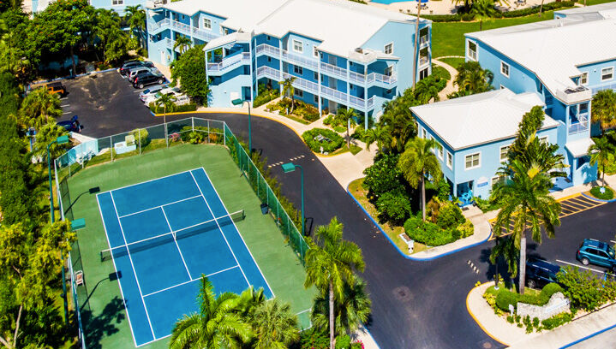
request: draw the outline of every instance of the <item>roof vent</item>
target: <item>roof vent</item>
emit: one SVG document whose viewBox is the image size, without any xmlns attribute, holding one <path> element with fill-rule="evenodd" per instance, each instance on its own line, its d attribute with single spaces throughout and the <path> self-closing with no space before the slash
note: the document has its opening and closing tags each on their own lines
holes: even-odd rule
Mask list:
<svg viewBox="0 0 616 349">
<path fill-rule="evenodd" d="M 361 54 L 362 52 L 363 54 L 363 49 L 361 48 L 356 48 L 355 51 L 356 52 Z"/>
</svg>

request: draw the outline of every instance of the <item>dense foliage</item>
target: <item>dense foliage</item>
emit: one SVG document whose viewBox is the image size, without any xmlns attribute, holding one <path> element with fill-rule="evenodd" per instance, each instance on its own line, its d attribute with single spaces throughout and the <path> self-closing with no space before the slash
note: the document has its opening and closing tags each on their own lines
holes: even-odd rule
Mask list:
<svg viewBox="0 0 616 349">
<path fill-rule="evenodd" d="M 302 134 L 302 137 L 310 149 L 315 152 L 320 153 L 330 153 L 338 149 L 342 146 L 344 140 L 340 135 L 333 131 L 328 129 L 318 128 L 314 128 L 307 131 Z"/>
<path fill-rule="evenodd" d="M 206 106 L 208 106 L 210 91 L 204 68 L 205 64 L 205 57 L 203 53 L 203 49 L 204 45 L 197 45 L 183 53 L 178 59 L 174 61 L 171 68 L 173 83 L 179 82 L 183 91 L 196 101 Z"/>
<path fill-rule="evenodd" d="M 258 84 L 258 93 L 253 103 L 253 107 L 256 108 L 261 106 L 279 97 L 280 97 L 280 89 L 273 89 L 269 87 L 264 84 Z"/>
<path fill-rule="evenodd" d="M 424 222 L 420 216 L 411 216 L 404 224 L 405 233 L 413 240 L 430 246 L 438 246 L 453 242 L 461 238 L 468 237 L 474 233 L 473 225 L 468 221 L 464 220 L 459 222 L 454 219 L 452 221 L 453 216 L 448 213 L 440 224 L 432 222 L 428 220 Z M 458 208 L 453 203 L 446 203 L 447 206 Z M 451 209 L 447 208 L 446 211 Z"/>
<path fill-rule="evenodd" d="M 599 279 L 590 271 L 572 267 L 568 267 L 557 274 L 558 282 L 562 284 L 565 290 L 565 296 L 569 298 L 573 307 L 580 308 L 589 311 L 595 310 L 604 303 L 616 300 L 616 281 L 611 278 Z"/>
</svg>

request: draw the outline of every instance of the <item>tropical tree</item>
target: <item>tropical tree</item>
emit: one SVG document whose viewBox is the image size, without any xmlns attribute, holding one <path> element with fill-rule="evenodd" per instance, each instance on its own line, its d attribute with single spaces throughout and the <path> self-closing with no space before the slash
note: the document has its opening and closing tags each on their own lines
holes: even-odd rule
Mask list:
<svg viewBox="0 0 616 349">
<path fill-rule="evenodd" d="M 383 114 L 379 120 L 377 126 L 381 126 L 389 132 L 390 137 L 387 137 L 390 142 L 384 142 L 389 151 L 396 153 L 402 153 L 408 140 L 415 136 L 417 128 L 416 123 L 410 110 L 410 107 L 420 104 L 414 98 L 414 97 L 408 88 L 403 95 L 389 102 L 383 103 Z"/>
<path fill-rule="evenodd" d="M 206 77 L 204 68 L 205 62 L 205 57 L 203 53 L 203 49 L 204 45 L 197 45 L 184 52 L 178 59 L 174 60 L 171 67 L 172 79 L 174 84 L 178 84 L 179 81 L 184 91 L 195 100 L 205 106 L 209 105 L 208 104 L 211 91 L 209 87 L 209 82 Z"/>
<path fill-rule="evenodd" d="M 516 249 L 520 250 L 519 285 L 520 294 L 524 294 L 525 278 L 526 242 L 527 230 L 530 230 L 532 239 L 539 244 L 542 240 L 542 227 L 550 238 L 554 237 L 555 227 L 560 225 L 559 214 L 561 210 L 560 204 L 548 193 L 552 185 L 551 179 L 546 173 L 538 171 L 536 167 L 528 167 L 519 160 L 512 160 L 507 166 L 513 175 L 503 184 L 498 184 L 493 188 L 492 197 L 502 204 L 501 209 L 498 214 L 494 228 L 496 234 L 503 234 L 503 231 L 512 235 Z"/>
<path fill-rule="evenodd" d="M 495 245 L 492 249 L 489 258 L 490 262 L 496 266 L 495 279 L 495 285 L 498 285 L 499 274 L 498 269 L 498 261 L 499 257 L 503 256 L 507 263 L 508 271 L 511 277 L 515 277 L 518 272 L 518 263 L 519 251 L 516 247 L 514 240 L 509 238 L 504 238 L 497 234 L 496 235 L 496 241 Z"/>
<path fill-rule="evenodd" d="M 192 43 L 191 39 L 189 37 L 181 35 L 177 35 L 175 39 L 175 42 L 173 47 L 174 51 L 179 48 L 180 54 L 182 54 L 188 50 L 191 47 Z"/>
<path fill-rule="evenodd" d="M 176 97 L 170 94 L 163 94 L 162 96 L 158 98 L 155 102 L 155 106 L 158 108 L 162 106 L 164 110 L 163 116 L 164 118 L 164 126 L 165 130 L 164 131 L 166 141 L 168 139 L 167 134 L 168 130 L 167 129 L 166 116 L 167 112 L 173 112 L 176 106 L 175 103 L 177 99 L 176 98 Z"/>
<path fill-rule="evenodd" d="M 61 145 L 56 143 L 50 144 L 53 142 L 59 137 L 63 135 L 67 135 L 68 133 L 63 127 L 59 126 L 54 122 L 50 122 L 38 129 L 33 155 L 41 159 L 46 163 L 47 161 L 47 147 L 49 144 L 49 152 L 52 160 L 61 155 L 71 144 L 65 144 Z"/>
<path fill-rule="evenodd" d="M 371 145 L 374 143 L 376 143 L 378 151 L 382 151 L 385 144 L 391 144 L 391 136 L 389 130 L 380 123 L 373 128 L 369 129 L 365 131 L 364 141 L 366 145 L 366 149 L 369 150 Z"/>
<path fill-rule="evenodd" d="M 129 26 L 131 33 L 136 33 L 138 41 L 140 47 L 144 47 L 144 38 L 143 34 L 146 28 L 146 14 L 144 9 L 139 5 L 134 6 L 128 6 L 124 9 L 126 14 L 125 19 Z"/>
<path fill-rule="evenodd" d="M 127 35 L 122 29 L 120 25 L 120 18 L 116 10 L 100 9 L 96 9 L 93 20 L 93 35 L 100 41 L 100 45 L 103 55 L 103 60 L 107 62 L 120 60 L 119 59 L 127 54 L 129 39 Z"/>
<path fill-rule="evenodd" d="M 614 162 L 615 154 L 616 150 L 607 137 L 601 137 L 599 138 L 593 138 L 594 143 L 589 147 L 588 152 L 590 155 L 590 165 L 595 166 L 593 165 L 598 164 L 601 170 L 602 181 L 604 187 L 606 186 L 605 179 L 605 167 L 609 165 Z"/>
<path fill-rule="evenodd" d="M 484 21 L 490 20 L 499 12 L 495 8 L 493 0 L 475 0 L 471 8 L 470 13 L 474 15 L 475 19 L 479 19 L 480 25 L 480 31 L 482 31 L 482 26 Z"/>
<path fill-rule="evenodd" d="M 45 88 L 38 88 L 27 95 L 23 102 L 20 110 L 18 114 L 18 121 L 22 126 L 39 128 L 48 123 L 53 122 L 62 115 L 62 110 L 60 106 L 61 102 L 58 94 L 52 93 Z"/>
<path fill-rule="evenodd" d="M 457 69 L 458 73 L 453 83 L 458 87 L 458 91 L 453 93 L 448 97 L 452 98 L 474 94 L 488 91 L 494 89 L 491 84 L 494 77 L 493 73 L 489 70 L 482 69 L 479 63 L 474 61 L 471 61 L 460 64 Z"/>
<path fill-rule="evenodd" d="M 439 93 L 444 85 L 440 84 L 440 80 L 438 81 L 433 78 L 427 78 L 421 80 L 416 84 L 415 89 L 415 97 L 419 104 L 428 104 L 432 98 L 435 102 L 440 100 Z"/>
<path fill-rule="evenodd" d="M 365 267 L 361 250 L 356 244 L 343 240 L 343 225 L 335 216 L 327 226 L 322 226 L 317 229 L 316 236 L 316 243 L 308 239 L 309 249 L 306 253 L 305 261 L 306 271 L 306 279 L 304 284 L 306 288 L 316 285 L 320 292 L 329 296 L 329 318 L 330 348 L 334 348 L 335 322 L 334 309 L 335 298 L 342 299 L 344 295 L 344 283 L 352 283 L 355 278 L 354 269 L 363 272 Z"/>
<path fill-rule="evenodd" d="M 366 283 L 361 278 L 357 277 L 349 283 L 344 283 L 343 295 L 340 299 L 336 298 L 334 307 L 335 327 L 336 336 L 352 333 L 358 329 L 361 324 L 367 321 L 371 311 L 371 301 L 366 291 Z M 313 324 L 319 328 L 326 328 L 328 323 L 329 303 L 328 294 L 319 294 L 315 300 L 311 316 Z"/>
<path fill-rule="evenodd" d="M 426 177 L 432 177 L 436 183 L 441 180 L 442 174 L 439 162 L 433 150 L 437 148 L 437 143 L 432 139 L 425 139 L 416 137 L 407 143 L 406 148 L 398 160 L 398 167 L 402 172 L 404 177 L 411 186 L 416 189 L 420 188 L 422 217 L 424 221 L 426 216 L 425 189 L 425 183 Z"/>
<path fill-rule="evenodd" d="M 338 122 L 344 123 L 346 124 L 347 136 L 347 148 L 350 149 L 350 130 L 351 124 L 355 125 L 356 123 L 354 119 L 357 115 L 356 111 L 352 108 L 341 108 L 337 110 L 336 118 L 340 121 Z"/>
<path fill-rule="evenodd" d="M 595 96 L 594 94 L 591 106 L 592 118 L 592 122 L 600 124 L 602 135 L 604 135 L 606 130 L 616 126 L 616 91 L 609 89 L 599 91 Z"/>
<path fill-rule="evenodd" d="M 282 86 L 282 94 L 284 98 L 288 98 L 290 95 L 291 101 L 291 108 L 290 113 L 292 113 L 294 108 L 295 101 L 294 98 L 295 90 L 293 84 L 297 78 L 295 77 L 290 77 L 278 83 Z"/>
<path fill-rule="evenodd" d="M 258 349 L 285 349 L 298 340 L 300 335 L 297 326 L 298 319 L 296 315 L 291 312 L 291 308 L 289 303 L 284 303 L 275 298 L 269 301 L 261 303 L 254 311 L 251 322 L 255 335 L 255 339 L 251 348 Z"/>
<path fill-rule="evenodd" d="M 205 348 L 209 349 L 238 348 L 249 341 L 252 336 L 252 328 L 237 311 L 241 303 L 240 298 L 237 294 L 226 292 L 216 297 L 212 283 L 207 277 L 202 276 L 199 297 L 199 312 L 187 315 L 176 323 L 172 331 L 169 347 L 173 349 L 200 349 Z"/>
</svg>

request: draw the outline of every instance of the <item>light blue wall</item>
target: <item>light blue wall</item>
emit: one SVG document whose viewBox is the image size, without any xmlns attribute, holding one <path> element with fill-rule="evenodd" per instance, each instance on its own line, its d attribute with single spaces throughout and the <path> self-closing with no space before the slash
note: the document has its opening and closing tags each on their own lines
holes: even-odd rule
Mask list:
<svg viewBox="0 0 616 349">
<path fill-rule="evenodd" d="M 584 85 L 591 89 L 605 85 L 616 84 L 616 58 L 611 60 L 588 65 L 578 66 L 578 69 L 582 72 L 588 72 L 588 84 Z M 603 81 L 601 79 L 601 69 L 613 67 L 613 75 L 612 79 Z"/>
<path fill-rule="evenodd" d="M 301 56 L 312 59 L 320 59 L 317 57 L 313 56 L 313 48 L 321 43 L 321 41 L 310 38 L 294 33 L 290 33 L 282 38 L 283 44 L 287 51 L 292 54 Z M 298 52 L 293 49 L 293 40 L 296 40 L 302 43 L 303 52 Z"/>
<path fill-rule="evenodd" d="M 226 19 L 222 17 L 213 15 L 208 13 L 200 12 L 193 16 L 193 26 L 205 30 L 209 31 L 214 34 L 221 35 L 223 34 L 220 28 L 221 23 Z M 210 19 L 211 23 L 211 29 L 207 30 L 204 26 L 203 19 Z"/>
</svg>

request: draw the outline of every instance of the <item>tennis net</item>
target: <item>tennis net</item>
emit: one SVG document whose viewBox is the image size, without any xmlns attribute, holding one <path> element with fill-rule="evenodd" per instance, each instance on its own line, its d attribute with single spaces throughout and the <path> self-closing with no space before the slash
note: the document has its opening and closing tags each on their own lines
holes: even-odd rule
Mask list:
<svg viewBox="0 0 616 349">
<path fill-rule="evenodd" d="M 134 253 L 142 251 L 169 243 L 174 243 L 174 240 L 180 240 L 200 234 L 215 230 L 221 227 L 229 225 L 233 222 L 242 221 L 245 217 L 244 209 L 227 215 L 222 216 L 188 227 L 175 231 L 158 235 L 111 248 L 100 251 L 101 262 L 110 260 L 114 257 L 126 256 L 130 253 Z"/>
</svg>

